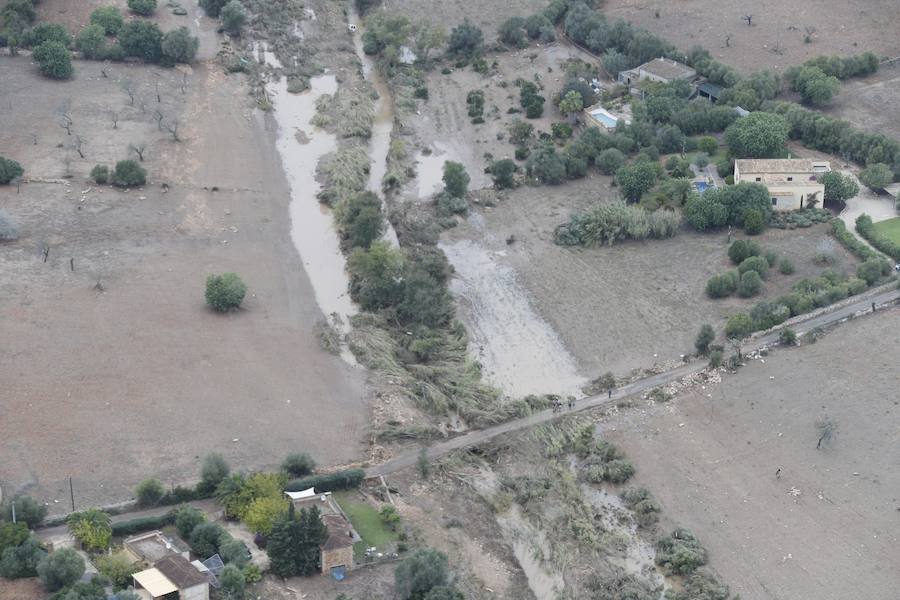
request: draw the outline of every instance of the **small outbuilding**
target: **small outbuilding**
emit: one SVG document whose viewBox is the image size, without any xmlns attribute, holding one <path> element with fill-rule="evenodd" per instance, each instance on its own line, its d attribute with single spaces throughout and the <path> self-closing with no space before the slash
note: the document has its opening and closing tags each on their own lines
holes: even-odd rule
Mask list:
<svg viewBox="0 0 900 600">
<path fill-rule="evenodd" d="M 824 185 L 818 181 L 818 176 L 831 170 L 828 161 L 819 161 L 808 159 L 741 159 L 735 161 L 734 174 L 734 184 L 745 182 L 762 184 L 767 188 L 770 196 L 772 209 L 776 211 L 796 210 L 809 206 L 812 201 L 821 202 L 824 198 Z"/>
<path fill-rule="evenodd" d="M 134 574 L 133 579 L 135 592 L 144 600 L 209 600 L 209 575 L 200 572 L 192 563 L 178 554 L 166 557 L 156 562 L 153 567 Z"/>
<path fill-rule="evenodd" d="M 656 82 L 665 83 L 677 80 L 693 80 L 697 72 L 692 68 L 675 60 L 659 57 L 634 68 L 620 72 L 618 78 L 619 82 L 627 86 L 632 86 L 641 81 L 648 80 Z"/>
<path fill-rule="evenodd" d="M 697 88 L 697 94 L 700 98 L 704 98 L 708 100 L 712 103 L 716 103 L 722 95 L 723 88 L 707 81 L 700 84 Z"/>
</svg>

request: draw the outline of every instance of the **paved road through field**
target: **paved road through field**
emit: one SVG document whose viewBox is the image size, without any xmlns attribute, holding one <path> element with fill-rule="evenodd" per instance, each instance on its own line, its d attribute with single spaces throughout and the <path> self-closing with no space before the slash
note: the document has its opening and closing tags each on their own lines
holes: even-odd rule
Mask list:
<svg viewBox="0 0 900 600">
<path fill-rule="evenodd" d="M 615 403 L 625 398 L 678 380 L 687 375 L 702 371 L 708 364 L 702 361 L 695 361 L 678 368 L 646 377 L 614 390 L 610 397 L 607 392 L 578 400 L 574 409 L 557 412 L 547 409 L 529 416 L 484 429 L 474 431 L 431 445 L 425 449 L 428 459 L 438 458 L 455 450 L 483 443 L 501 435 L 555 420 L 574 413 Z M 867 294 L 855 302 L 796 323 L 790 327 L 799 335 L 820 327 L 839 322 L 851 316 L 871 310 L 872 303 L 881 308 L 900 299 L 900 290 L 895 289 Z M 404 453 L 382 464 L 371 466 L 365 470 L 367 477 L 375 477 L 392 473 L 416 464 L 420 451 Z M 779 332 L 775 331 L 749 340 L 742 351 L 747 352 L 778 343 Z"/>
</svg>

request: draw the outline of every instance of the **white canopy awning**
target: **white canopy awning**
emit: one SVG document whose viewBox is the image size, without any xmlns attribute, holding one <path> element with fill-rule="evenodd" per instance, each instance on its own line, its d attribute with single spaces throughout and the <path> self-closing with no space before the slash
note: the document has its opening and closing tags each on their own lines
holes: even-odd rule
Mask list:
<svg viewBox="0 0 900 600">
<path fill-rule="evenodd" d="M 285 491 L 285 495 L 294 501 L 314 497 L 316 494 L 313 486 L 305 490 L 300 491 L 296 492 Z"/>
</svg>

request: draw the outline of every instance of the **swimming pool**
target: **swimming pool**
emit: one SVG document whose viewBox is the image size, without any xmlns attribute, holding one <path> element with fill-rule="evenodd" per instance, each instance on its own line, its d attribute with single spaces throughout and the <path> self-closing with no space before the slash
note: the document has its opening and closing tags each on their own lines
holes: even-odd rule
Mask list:
<svg viewBox="0 0 900 600">
<path fill-rule="evenodd" d="M 615 129 L 617 122 L 617 118 L 613 116 L 606 111 L 602 109 L 596 109 L 598 110 L 591 111 L 590 114 L 593 118 L 602 123 L 606 128 L 611 129 Z"/>
<path fill-rule="evenodd" d="M 698 180 L 694 181 L 694 185 L 698 192 L 702 195 L 708 188 L 716 189 L 716 185 L 713 183 L 709 185 L 706 181 Z"/>
</svg>

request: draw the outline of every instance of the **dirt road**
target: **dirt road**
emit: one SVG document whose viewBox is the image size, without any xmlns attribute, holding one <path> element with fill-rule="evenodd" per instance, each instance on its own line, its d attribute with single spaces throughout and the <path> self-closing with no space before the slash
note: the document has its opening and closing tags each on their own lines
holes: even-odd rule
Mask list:
<svg viewBox="0 0 900 600">
<path fill-rule="evenodd" d="M 507 422 L 497 426 L 475 431 L 432 445 L 425 450 L 429 459 L 434 459 L 459 449 L 484 443 L 498 436 L 562 418 L 570 414 L 617 403 L 626 397 L 642 393 L 658 386 L 673 382 L 704 369 L 708 365 L 700 360 L 675 369 L 644 378 L 617 389 L 610 396 L 604 393 L 579 400 L 573 411 L 554 412 L 551 408 L 524 418 Z M 894 289 L 869 295 L 855 302 L 796 324 L 792 327 L 799 335 L 816 328 L 839 322 L 853 315 L 871 310 L 872 303 L 879 307 L 894 303 L 900 298 L 900 291 Z M 419 452 L 410 452 L 396 457 L 380 465 L 376 465 L 366 469 L 366 477 L 375 477 L 392 473 L 413 466 L 419 458 Z M 744 347 L 744 352 L 775 344 L 779 333 L 774 332 L 751 339 Z"/>
</svg>

